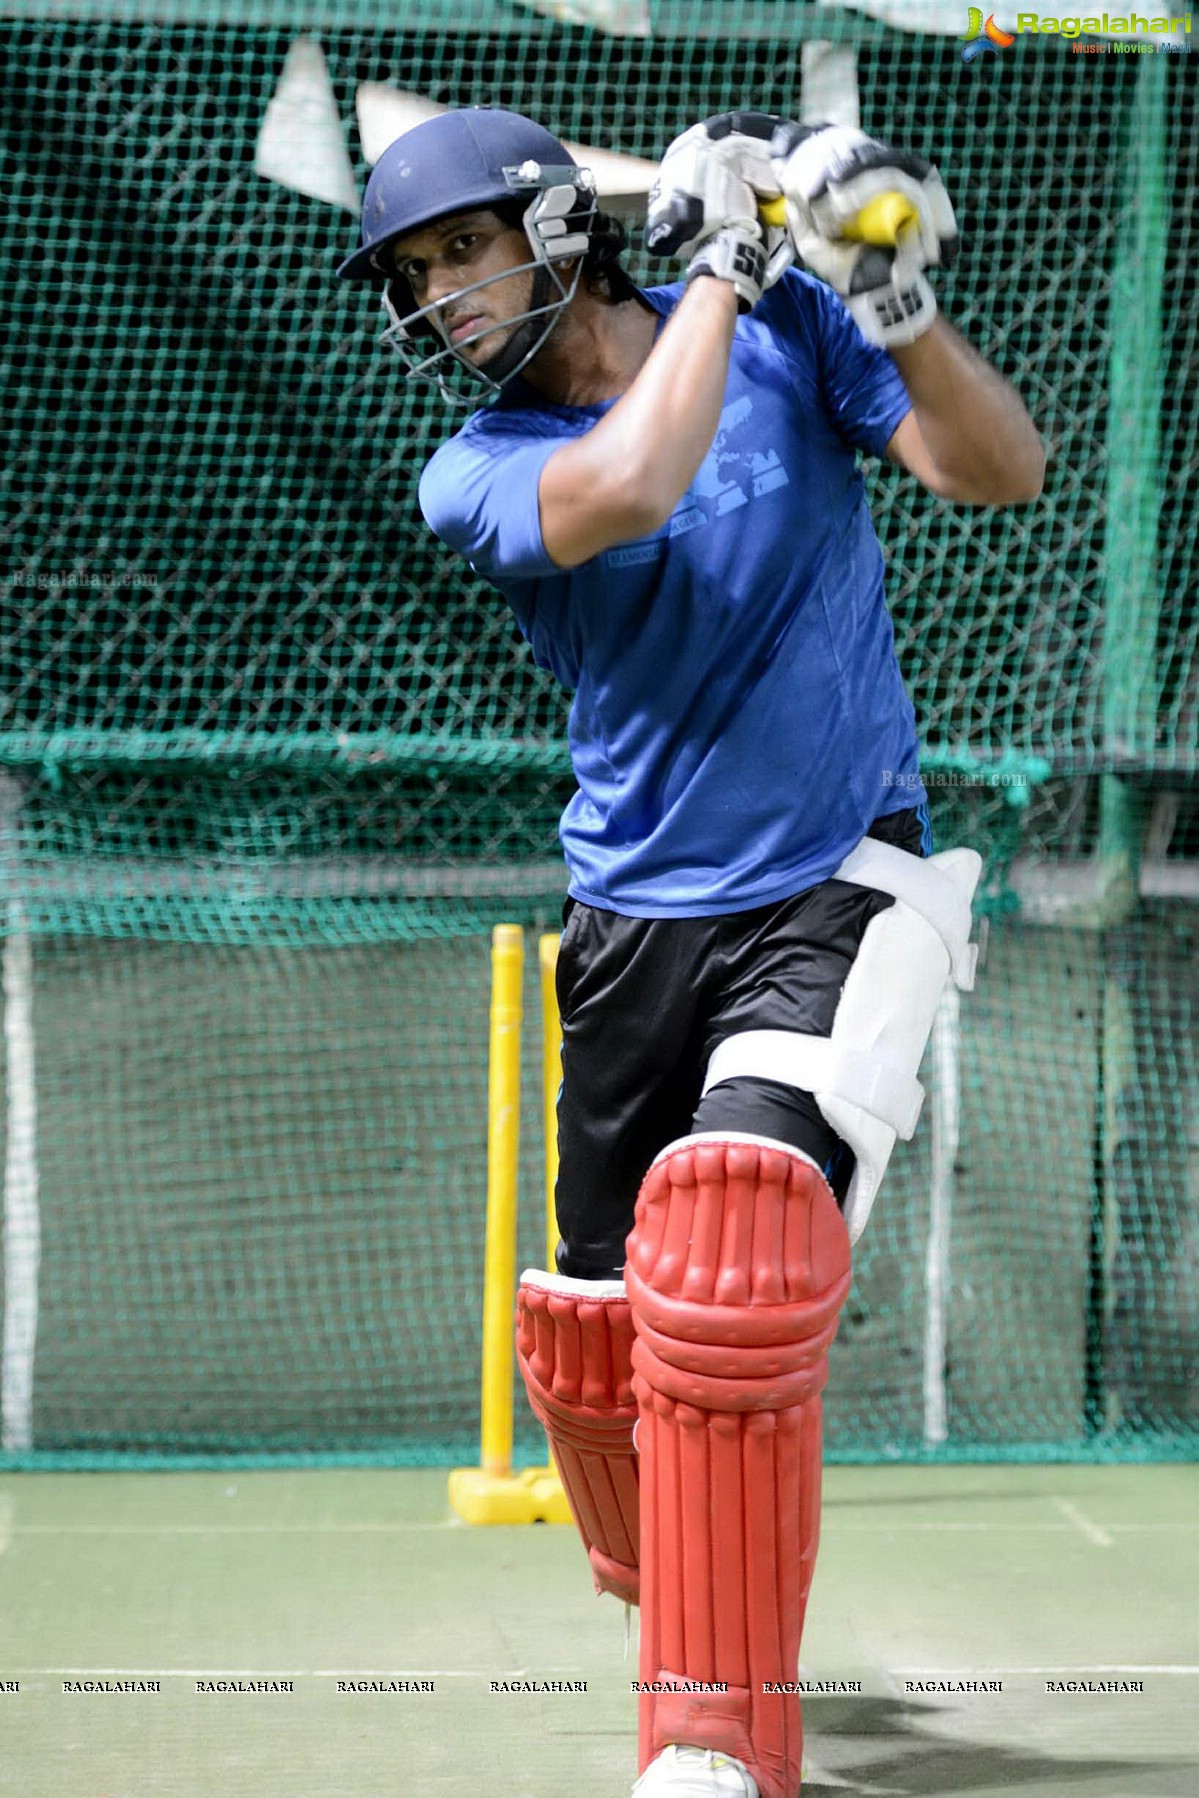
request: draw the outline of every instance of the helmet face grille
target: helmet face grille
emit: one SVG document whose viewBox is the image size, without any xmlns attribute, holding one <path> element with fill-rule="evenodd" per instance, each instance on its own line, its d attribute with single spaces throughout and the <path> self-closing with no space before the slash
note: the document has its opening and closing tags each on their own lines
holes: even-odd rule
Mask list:
<svg viewBox="0 0 1199 1798">
<path fill-rule="evenodd" d="M 407 378 L 435 383 L 449 404 L 473 410 L 497 400 L 505 386 L 537 354 L 577 290 L 596 209 L 594 193 L 559 185 L 536 195 L 524 213 L 522 222 L 532 251 L 530 260 L 466 285 L 418 309 L 409 283 L 401 276 L 390 276 L 381 301 L 390 323 L 380 339 L 400 355 L 407 368 Z M 502 325 L 509 335 L 499 351 L 482 365 L 475 363 L 463 352 L 498 329 L 493 322 L 456 345 L 450 341 L 446 320 L 446 308 L 457 308 L 464 298 L 528 271 L 534 275 L 529 306 Z M 567 283 L 554 264 L 573 260 L 574 272 Z M 588 208 L 580 220 L 578 209 L 581 197 Z M 567 225 L 568 209 L 574 213 Z"/>
</svg>

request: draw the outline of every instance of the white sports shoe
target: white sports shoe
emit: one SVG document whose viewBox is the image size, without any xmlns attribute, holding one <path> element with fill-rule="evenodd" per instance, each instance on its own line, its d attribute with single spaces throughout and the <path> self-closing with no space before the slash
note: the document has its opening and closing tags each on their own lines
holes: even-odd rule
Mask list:
<svg viewBox="0 0 1199 1798">
<path fill-rule="evenodd" d="M 633 1798 L 758 1798 L 758 1787 L 742 1761 L 723 1753 L 692 1746 L 671 1744 L 652 1761 L 633 1787 Z"/>
</svg>

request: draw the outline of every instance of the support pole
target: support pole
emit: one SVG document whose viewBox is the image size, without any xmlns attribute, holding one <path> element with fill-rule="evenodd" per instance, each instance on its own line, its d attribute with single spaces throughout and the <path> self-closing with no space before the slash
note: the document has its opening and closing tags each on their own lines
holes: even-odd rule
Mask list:
<svg viewBox="0 0 1199 1798">
<path fill-rule="evenodd" d="M 929 1233 L 925 1261 L 925 1318 L 923 1364 L 923 1435 L 926 1446 L 936 1449 L 948 1439 L 947 1371 L 948 1361 L 948 1322 L 955 1167 L 960 1138 L 960 992 L 951 978 L 947 983 L 935 1015 L 931 1039 L 933 1086 Z"/>
<path fill-rule="evenodd" d="M 1158 534 L 1160 499 L 1159 457 L 1162 392 L 1162 306 L 1167 228 L 1166 125 L 1167 56 L 1138 56 L 1130 74 L 1135 83 L 1126 121 L 1127 200 L 1118 232 L 1112 275 L 1105 554 L 1106 586 L 1102 705 L 1103 761 L 1135 773 L 1152 767 L 1157 689 L 1155 654 L 1159 604 Z M 1090 1434 L 1099 1434 L 1119 1421 L 1109 1371 L 1110 1321 L 1122 1223 L 1121 1176 L 1126 1120 L 1136 1112 L 1135 990 L 1127 971 L 1138 963 L 1131 920 L 1137 905 L 1145 794 L 1112 771 L 1100 775 L 1099 861 L 1103 872 L 1104 903 L 1098 923 L 1105 929 L 1098 1121 L 1099 1147 L 1092 1221 L 1087 1343 L 1086 1423 Z"/>
<path fill-rule="evenodd" d="M 1105 597 L 1101 751 L 1104 764 L 1136 771 L 1152 766 L 1157 690 L 1155 655 L 1159 608 L 1160 429 L 1162 398 L 1162 301 L 1166 254 L 1167 210 L 1165 89 L 1168 56 L 1139 56 L 1128 72 L 1135 82 L 1125 128 L 1129 177 L 1112 270 L 1109 400 L 1106 451 Z M 1142 797 L 1110 772 L 1101 777 L 1099 855 L 1107 873 L 1108 907 L 1101 924 L 1116 923 L 1136 909 Z"/>
<path fill-rule="evenodd" d="M 7 1102 L 7 1119 L 3 1190 L 3 1286 L 0 1292 L 3 1326 L 0 1336 L 0 1448 L 7 1453 L 27 1452 L 34 1446 L 33 1417 L 35 1355 L 38 1327 L 40 1240 L 32 943 L 20 905 L 14 901 L 8 906 L 8 928 L 3 944 L 3 1009 Z"/>
</svg>

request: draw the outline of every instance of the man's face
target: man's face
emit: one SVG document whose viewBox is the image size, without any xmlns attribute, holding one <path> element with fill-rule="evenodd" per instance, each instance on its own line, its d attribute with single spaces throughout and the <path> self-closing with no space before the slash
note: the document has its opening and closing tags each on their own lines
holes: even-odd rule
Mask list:
<svg viewBox="0 0 1199 1798">
<path fill-rule="evenodd" d="M 390 249 L 391 267 L 409 283 L 418 309 L 442 301 L 433 317 L 444 340 L 474 365 L 483 366 L 499 353 L 511 334 L 513 321 L 530 308 L 534 273 L 527 267 L 532 253 L 524 232 L 503 222 L 492 210 L 484 208 L 451 215 L 397 239 Z M 451 297 L 480 281 L 490 284 L 459 299 Z"/>
</svg>

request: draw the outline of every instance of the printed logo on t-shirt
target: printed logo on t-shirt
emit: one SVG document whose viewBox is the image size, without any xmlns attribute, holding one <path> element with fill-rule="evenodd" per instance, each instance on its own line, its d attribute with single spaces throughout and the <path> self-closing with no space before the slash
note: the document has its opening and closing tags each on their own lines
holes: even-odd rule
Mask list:
<svg viewBox="0 0 1199 1798">
<path fill-rule="evenodd" d="M 691 495 L 712 505 L 712 516 L 718 517 L 790 482 L 788 475 L 774 450 L 758 448 L 748 441 L 753 402 L 747 395 L 723 410 L 714 441 L 692 484 Z"/>
<path fill-rule="evenodd" d="M 652 538 L 607 551 L 604 559 L 610 566 L 628 566 L 652 560 L 664 543 L 725 515 L 789 483 L 789 476 L 775 450 L 751 443 L 749 427 L 754 408 L 752 399 L 745 395 L 724 409 L 711 449 L 697 473 L 687 494 L 680 500 L 665 531 Z"/>
</svg>

